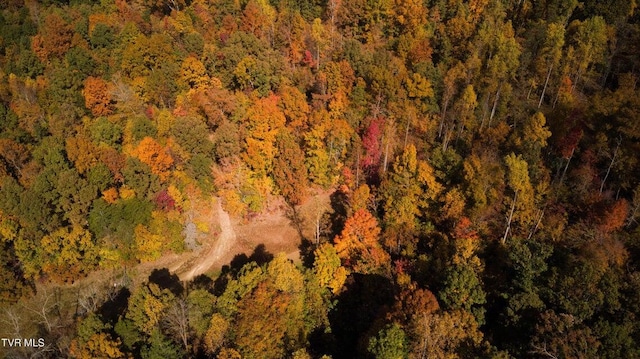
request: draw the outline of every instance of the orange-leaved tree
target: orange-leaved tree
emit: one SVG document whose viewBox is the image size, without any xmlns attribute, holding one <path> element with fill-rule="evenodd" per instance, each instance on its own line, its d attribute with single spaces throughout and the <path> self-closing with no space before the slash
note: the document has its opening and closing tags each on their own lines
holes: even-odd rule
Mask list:
<svg viewBox="0 0 640 359">
<path fill-rule="evenodd" d="M 346 266 L 359 273 L 374 273 L 382 271 L 388 264 L 390 260 L 389 254 L 382 248 L 378 240 L 380 231 L 377 220 L 366 209 L 360 209 L 354 213 L 354 215 L 347 219 L 343 230 L 334 240 L 338 256 L 342 259 Z"/>
<path fill-rule="evenodd" d="M 106 116 L 111 114 L 113 110 L 113 100 L 111 94 L 111 85 L 101 78 L 97 77 L 88 77 L 84 82 L 84 88 L 82 92 L 85 100 L 85 107 L 90 110 L 94 116 Z"/>
<path fill-rule="evenodd" d="M 68 24 L 58 13 L 53 13 L 46 16 L 43 21 L 39 33 L 32 38 L 32 49 L 42 62 L 46 61 L 51 57 L 59 57 L 65 54 L 72 44 L 73 30 L 72 26 Z"/>
<path fill-rule="evenodd" d="M 297 205 L 301 203 L 305 196 L 308 175 L 304 160 L 304 153 L 292 134 L 287 131 L 281 131 L 277 137 L 277 151 L 274 161 L 273 178 L 281 193 L 289 205 Z"/>
<path fill-rule="evenodd" d="M 141 161 L 149 166 L 154 174 L 158 175 L 163 182 L 168 178 L 170 169 L 173 164 L 173 159 L 168 152 L 168 148 L 163 147 L 150 137 L 144 137 L 134 151 L 134 155 Z"/>
</svg>

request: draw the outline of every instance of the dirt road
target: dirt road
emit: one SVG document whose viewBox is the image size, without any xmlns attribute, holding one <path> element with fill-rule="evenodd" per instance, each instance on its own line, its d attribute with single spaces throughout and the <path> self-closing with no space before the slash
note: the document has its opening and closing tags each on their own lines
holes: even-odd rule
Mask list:
<svg viewBox="0 0 640 359">
<path fill-rule="evenodd" d="M 229 214 L 223 210 L 220 199 L 216 203 L 216 212 L 220 228 L 220 233 L 218 237 L 212 245 L 201 249 L 201 253 L 196 254 L 194 262 L 190 263 L 190 269 L 183 273 L 179 273 L 180 279 L 184 281 L 190 280 L 197 276 L 206 272 L 232 249 L 237 241 L 237 237 L 232 224 Z"/>
</svg>

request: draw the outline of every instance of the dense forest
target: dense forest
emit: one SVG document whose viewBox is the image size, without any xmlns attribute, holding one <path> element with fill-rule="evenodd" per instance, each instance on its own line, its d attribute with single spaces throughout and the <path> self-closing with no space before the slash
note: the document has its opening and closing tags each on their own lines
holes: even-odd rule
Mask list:
<svg viewBox="0 0 640 359">
<path fill-rule="evenodd" d="M 4 0 L 0 6 L 0 290 L 2 338 L 44 338 L 45 346 L 1 348 L 8 358 L 640 358 L 640 118 L 640 20 L 635 0 L 356 0 Z M 214 274 L 185 283 L 165 269 L 155 270 L 144 283 L 96 286 L 73 296 L 60 295 L 97 271 L 110 272 L 190 249 L 188 229 L 214 233 L 197 219 L 202 207 L 216 197 L 233 218 L 247 221 L 282 198 L 293 214 L 314 190 L 331 193 L 331 209 L 317 216 L 314 236 L 300 240 L 300 261 L 294 262 L 282 254 L 264 252 L 238 258 Z"/>
</svg>

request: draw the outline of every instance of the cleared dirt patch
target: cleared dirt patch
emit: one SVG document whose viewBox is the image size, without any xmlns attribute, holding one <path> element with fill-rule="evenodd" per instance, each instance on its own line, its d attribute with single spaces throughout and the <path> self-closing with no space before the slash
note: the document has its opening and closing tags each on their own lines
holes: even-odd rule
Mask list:
<svg viewBox="0 0 640 359">
<path fill-rule="evenodd" d="M 219 231 L 205 240 L 202 247 L 191 254 L 188 259 L 181 258 L 168 267 L 172 273 L 177 273 L 182 280 L 189 280 L 200 274 L 206 273 L 220 269 L 224 265 L 229 264 L 236 256 L 244 254 L 249 257 L 256 252 L 263 254 L 271 254 L 286 253 L 288 257 L 296 262 L 300 261 L 300 248 L 302 237 L 312 241 L 315 234 L 315 224 L 322 214 L 329 209 L 329 191 L 318 191 L 309 196 L 304 203 L 296 208 L 295 212 L 280 199 L 272 200 L 270 208 L 263 213 L 255 215 L 248 219 L 232 219 L 223 209 L 218 200 L 216 204 L 216 210 L 211 214 L 217 217 L 211 221 L 218 225 Z"/>
</svg>

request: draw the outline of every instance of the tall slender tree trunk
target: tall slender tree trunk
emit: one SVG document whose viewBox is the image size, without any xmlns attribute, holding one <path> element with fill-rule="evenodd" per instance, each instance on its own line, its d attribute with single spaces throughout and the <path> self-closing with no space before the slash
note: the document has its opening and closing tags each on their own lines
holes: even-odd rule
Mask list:
<svg viewBox="0 0 640 359">
<path fill-rule="evenodd" d="M 451 128 L 446 127 L 443 134 L 443 140 L 442 138 L 443 147 L 443 151 L 447 150 L 450 143 L 454 134 L 455 134 L 455 123 L 454 125 L 453 123 Z"/>
<path fill-rule="evenodd" d="M 516 190 L 509 215 L 507 219 L 507 224 L 504 235 L 502 239 L 502 244 L 505 244 L 508 236 L 511 229 L 511 225 L 515 208 L 516 203 L 517 201 L 518 193 Z"/>
<path fill-rule="evenodd" d="M 383 163 L 383 173 L 386 173 L 387 169 L 388 162 L 389 144 L 389 140 L 387 140 L 385 146 L 385 151 Z"/>
<path fill-rule="evenodd" d="M 553 63 L 549 68 L 547 76 L 545 82 L 545 86 L 544 84 L 543 90 L 541 94 L 538 106 L 538 108 L 540 108 L 543 101 L 547 86 L 548 86 L 549 79 L 553 68 Z"/>
<path fill-rule="evenodd" d="M 610 173 L 612 166 L 614 165 L 621 142 L 621 141 L 620 137 L 617 141 L 617 145 L 614 151 L 614 152 L 613 156 L 609 165 L 605 176 L 602 181 L 599 192 L 601 194 L 603 190 L 606 181 Z"/>
<path fill-rule="evenodd" d="M 629 216 L 626 223 L 626 227 L 629 228 L 635 221 L 636 214 L 638 210 L 639 208 L 640 210 L 640 201 L 634 208 L 630 215 Z"/>
<path fill-rule="evenodd" d="M 581 76 L 582 71 L 581 71 L 580 67 L 576 73 L 576 75 L 574 81 L 572 85 L 572 92 L 574 92 L 576 88 L 581 77 Z"/>
<path fill-rule="evenodd" d="M 530 232 L 528 236 L 528 239 L 532 239 L 531 238 L 535 233 L 539 227 L 544 215 L 544 210 L 540 210 L 540 213 L 537 220 L 535 225 Z"/>
<path fill-rule="evenodd" d="M 405 132 L 403 147 L 403 150 L 406 149 L 407 141 L 408 141 L 408 137 L 411 121 L 409 116 L 407 116 L 407 120 Z"/>
<path fill-rule="evenodd" d="M 448 105 L 449 99 L 447 99 L 444 104 L 443 109 L 441 116 L 441 119 L 439 129 L 438 137 L 441 138 L 445 122 L 447 109 Z"/>
<path fill-rule="evenodd" d="M 556 94 L 553 103 L 552 107 L 554 110 L 556 106 L 558 101 L 560 92 L 561 90 L 561 86 L 559 86 L 556 92 Z"/>
<path fill-rule="evenodd" d="M 489 127 L 494 116 L 496 111 L 497 105 L 499 101 L 501 90 L 501 86 L 500 84 L 496 93 L 493 104 L 491 112 L 489 119 L 489 123 L 488 125 Z"/>
<path fill-rule="evenodd" d="M 573 148 L 570 156 L 567 160 L 567 162 L 564 169 L 562 174 L 560 178 L 559 184 L 561 185 L 565 176 L 571 160 L 574 154 L 575 150 L 575 148 Z"/>
</svg>

